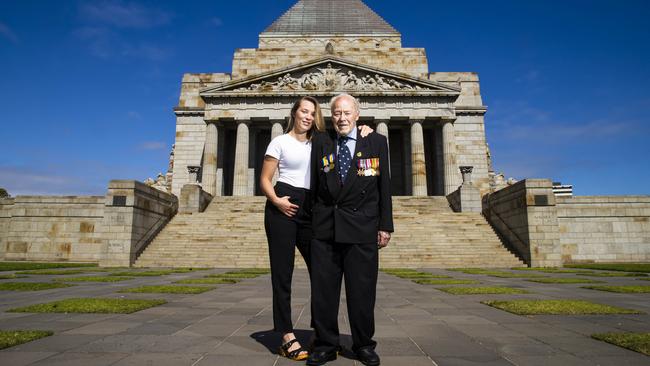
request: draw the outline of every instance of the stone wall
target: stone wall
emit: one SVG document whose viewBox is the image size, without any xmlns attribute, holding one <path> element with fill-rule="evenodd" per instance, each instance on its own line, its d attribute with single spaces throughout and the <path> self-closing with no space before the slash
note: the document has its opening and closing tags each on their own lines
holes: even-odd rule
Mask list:
<svg viewBox="0 0 650 366">
<path fill-rule="evenodd" d="M 204 149 L 206 128 L 206 124 L 202 116 L 178 116 L 176 126 L 175 152 L 174 159 L 174 166 L 172 182 L 172 193 L 179 197 L 182 186 L 189 183 L 189 174 L 187 170 L 187 166 L 200 166 Z"/>
<path fill-rule="evenodd" d="M 485 138 L 484 115 L 475 115 L 459 114 L 454 124 L 456 140 L 457 166 L 473 166 L 473 184 L 483 193 L 487 193 L 490 187 L 489 184 L 487 151 L 487 147 Z"/>
<path fill-rule="evenodd" d="M 130 266 L 138 254 L 175 214 L 178 206 L 176 197 L 134 181 L 111 181 L 107 196 L 19 196 L 8 199 L 0 199 L 0 259 L 7 260 L 97 262 L 105 266 Z"/>
<path fill-rule="evenodd" d="M 428 71 L 428 64 L 425 50 L 421 48 L 402 48 L 400 37 L 361 37 L 357 36 L 292 38 L 280 37 L 266 37 L 260 35 L 259 49 L 238 49 L 235 53 L 233 59 L 232 75 L 233 79 L 238 79 L 283 68 L 292 65 L 309 61 L 329 54 L 361 64 L 402 73 L 417 77 L 426 78 Z M 333 49 L 331 53 L 326 50 L 327 43 L 332 43 Z"/>
<path fill-rule="evenodd" d="M 562 265 L 555 197 L 552 192 L 552 184 L 550 180 L 538 179 L 527 179 L 496 192 L 483 196 L 483 214 L 507 246 L 516 251 L 525 262 L 533 267 L 544 266 L 554 267 Z"/>
<path fill-rule="evenodd" d="M 104 197 L 100 196 L 81 197 L 75 196 L 16 196 L 11 205 L 5 204 L 1 214 L 4 224 L 0 224 L 0 229 L 4 234 L 4 259 L 9 260 L 66 261 L 98 262 L 104 250 L 103 232 L 101 226 L 104 210 Z"/>
<path fill-rule="evenodd" d="M 593 262 L 650 262 L 650 196 L 574 196 L 574 197 L 557 197 L 557 211 L 563 262 L 568 263 Z"/>
</svg>

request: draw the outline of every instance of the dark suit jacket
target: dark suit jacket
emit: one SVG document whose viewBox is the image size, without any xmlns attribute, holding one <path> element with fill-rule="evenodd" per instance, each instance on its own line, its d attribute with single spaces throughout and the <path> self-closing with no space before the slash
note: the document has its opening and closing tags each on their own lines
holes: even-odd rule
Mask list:
<svg viewBox="0 0 650 366">
<path fill-rule="evenodd" d="M 392 205 L 390 190 L 388 147 L 385 137 L 376 133 L 372 133 L 364 138 L 359 133 L 350 169 L 347 175 L 345 184 L 341 187 L 338 169 L 324 169 L 323 157 L 333 154 L 336 156 L 336 143 L 327 133 L 316 133 L 312 139 L 311 166 L 311 186 L 313 203 L 312 210 L 312 220 L 315 240 L 331 240 L 341 243 L 376 243 L 378 230 L 393 232 Z M 359 176 L 357 167 L 359 159 L 371 158 L 379 158 L 379 176 Z M 336 157 L 334 165 L 339 165 Z"/>
</svg>

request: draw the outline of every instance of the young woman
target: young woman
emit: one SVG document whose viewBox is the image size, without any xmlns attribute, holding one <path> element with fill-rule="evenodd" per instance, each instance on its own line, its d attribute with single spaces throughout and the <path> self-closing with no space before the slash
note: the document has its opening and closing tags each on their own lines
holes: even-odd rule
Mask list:
<svg viewBox="0 0 650 366">
<path fill-rule="evenodd" d="M 265 210 L 265 227 L 269 248 L 273 296 L 273 309 L 274 331 L 282 333 L 282 343 L 280 354 L 293 360 L 305 360 L 308 356 L 307 351 L 300 345 L 295 336 L 291 319 L 291 284 L 294 265 L 295 248 L 297 247 L 306 263 L 308 271 L 311 275 L 310 256 L 310 244 L 312 236 L 311 220 L 310 171 L 311 137 L 316 131 L 325 132 L 325 125 L 317 99 L 306 96 L 296 101 L 291 110 L 289 123 L 284 134 L 273 139 L 267 148 L 260 178 L 260 186 L 267 199 Z M 363 137 L 374 130 L 364 125 L 360 130 Z M 274 188 L 272 181 L 277 169 L 280 175 Z"/>
</svg>

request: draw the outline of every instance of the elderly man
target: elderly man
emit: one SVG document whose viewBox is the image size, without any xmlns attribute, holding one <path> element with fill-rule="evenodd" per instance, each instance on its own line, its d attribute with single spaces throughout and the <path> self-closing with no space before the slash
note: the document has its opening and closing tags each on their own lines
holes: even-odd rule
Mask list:
<svg viewBox="0 0 650 366">
<path fill-rule="evenodd" d="M 307 365 L 321 365 L 336 359 L 339 345 L 338 312 L 342 279 L 345 279 L 347 306 L 353 342 L 352 349 L 363 364 L 373 366 L 380 364 L 380 360 L 374 349 L 377 343 L 373 340 L 374 330 L 374 311 L 378 265 L 378 250 L 388 244 L 393 229 L 387 140 L 384 136 L 374 133 L 364 138 L 357 134 L 356 122 L 359 118 L 359 102 L 353 97 L 343 93 L 331 99 L 332 123 L 337 136 L 334 140 L 324 133 L 313 136 L 311 157 L 311 186 L 314 202 L 312 211 L 314 235 L 311 254 L 312 268 L 312 318 L 316 334 L 314 348 L 307 361 Z"/>
</svg>

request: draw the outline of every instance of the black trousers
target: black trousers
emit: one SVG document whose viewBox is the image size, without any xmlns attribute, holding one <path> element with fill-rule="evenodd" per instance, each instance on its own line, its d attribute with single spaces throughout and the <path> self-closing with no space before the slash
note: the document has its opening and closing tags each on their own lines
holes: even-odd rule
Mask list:
<svg viewBox="0 0 650 366">
<path fill-rule="evenodd" d="M 346 244 L 314 239 L 312 243 L 311 254 L 313 271 L 312 276 L 312 318 L 316 333 L 315 350 L 331 350 L 339 346 L 338 315 L 342 277 L 345 281 L 348 317 L 350 322 L 354 351 L 369 347 L 373 349 L 377 344 L 372 338 L 375 332 L 374 313 L 378 267 L 378 252 L 377 243 L 359 244 Z"/>
<path fill-rule="evenodd" d="M 273 310 L 274 330 L 283 334 L 293 332 L 293 326 L 291 318 L 291 286 L 294 267 L 295 250 L 296 246 L 303 257 L 311 277 L 310 251 L 311 241 L 313 233 L 311 223 L 310 190 L 295 187 L 278 181 L 274 189 L 277 197 L 290 196 L 290 201 L 300 207 L 295 216 L 290 218 L 277 209 L 273 204 L 267 201 L 265 208 L 265 227 L 269 248 L 273 297 Z"/>
</svg>

